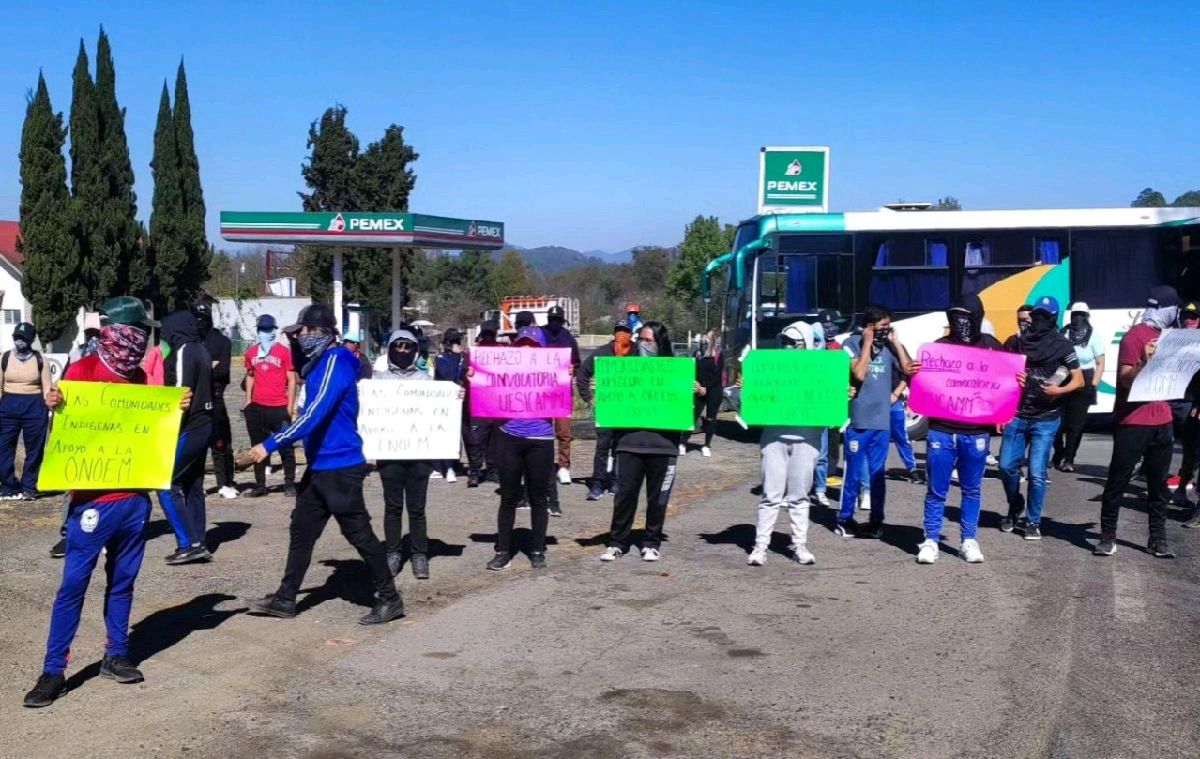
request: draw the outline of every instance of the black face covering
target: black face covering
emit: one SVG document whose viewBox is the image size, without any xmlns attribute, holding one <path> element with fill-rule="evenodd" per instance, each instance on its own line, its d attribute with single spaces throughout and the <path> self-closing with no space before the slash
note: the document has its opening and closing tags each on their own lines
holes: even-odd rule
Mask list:
<svg viewBox="0 0 1200 759">
<path fill-rule="evenodd" d="M 546 331 L 553 335 L 557 335 L 563 329 L 564 323 L 556 320 L 550 320 L 545 327 Z"/>
<path fill-rule="evenodd" d="M 1018 328 L 1019 334 L 1023 335 L 1027 333 L 1030 327 L 1030 322 L 1023 320 L 1018 320 Z"/>
<path fill-rule="evenodd" d="M 1031 314 L 1032 321 L 1028 329 L 1023 332 L 1019 339 L 1020 350 L 1028 357 L 1030 366 L 1039 366 L 1049 361 L 1056 354 L 1055 340 L 1060 339 L 1057 332 L 1057 316 L 1044 311 L 1036 310 Z"/>
<path fill-rule="evenodd" d="M 1069 325 L 1065 331 L 1068 338 L 1074 346 L 1083 346 L 1087 344 L 1091 338 L 1092 332 L 1088 314 L 1080 312 L 1071 314 Z"/>
<path fill-rule="evenodd" d="M 891 326 L 875 329 L 872 346 L 871 355 L 872 359 L 878 357 L 888 344 L 892 330 Z"/>
<path fill-rule="evenodd" d="M 401 352 L 397 346 L 390 346 L 388 350 L 388 360 L 391 365 L 402 370 L 407 370 L 411 368 L 416 359 L 417 355 L 416 346 L 411 346 L 411 350 Z"/>
<path fill-rule="evenodd" d="M 981 326 L 971 314 L 956 311 L 948 314 L 948 318 L 950 329 L 949 336 L 957 342 L 967 344 L 974 344 L 978 342 L 981 336 Z"/>
</svg>

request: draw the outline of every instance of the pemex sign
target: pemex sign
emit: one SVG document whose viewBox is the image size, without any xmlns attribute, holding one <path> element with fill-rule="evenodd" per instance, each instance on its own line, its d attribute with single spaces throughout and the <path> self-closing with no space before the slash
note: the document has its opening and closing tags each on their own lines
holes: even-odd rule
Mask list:
<svg viewBox="0 0 1200 759">
<path fill-rule="evenodd" d="M 343 245 L 374 247 L 418 247 L 464 249 L 501 249 L 504 245 L 504 226 L 501 222 L 459 219 L 408 213 L 334 212 L 253 212 L 221 211 L 220 218 L 222 237 L 228 241 L 253 243 Z"/>
<path fill-rule="evenodd" d="M 763 147 L 760 152 L 760 166 L 758 204 L 758 213 L 828 213 L 829 147 Z"/>
</svg>

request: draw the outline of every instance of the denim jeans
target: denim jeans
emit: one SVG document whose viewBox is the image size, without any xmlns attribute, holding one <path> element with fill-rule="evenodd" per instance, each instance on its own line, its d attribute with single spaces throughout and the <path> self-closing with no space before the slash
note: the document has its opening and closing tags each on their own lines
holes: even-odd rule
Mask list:
<svg viewBox="0 0 1200 759">
<path fill-rule="evenodd" d="M 1025 505 L 1027 520 L 1030 525 L 1039 526 L 1047 487 L 1046 475 L 1053 443 L 1062 419 L 1030 420 L 1017 417 L 1004 429 L 999 464 L 999 472 L 1008 503 L 1009 515 L 1015 518 L 1020 516 L 1022 509 L 1022 498 L 1020 492 L 1020 481 L 1021 465 L 1028 447 L 1029 451 L 1028 464 L 1028 497 Z"/>
<path fill-rule="evenodd" d="M 927 436 L 927 458 L 928 486 L 924 504 L 924 531 L 926 539 L 937 542 L 940 538 L 945 506 L 951 483 L 952 472 L 957 468 L 961 493 L 960 525 L 962 540 L 975 539 L 981 508 L 981 495 L 982 481 L 989 449 L 990 437 L 986 434 L 953 434 L 931 429 Z"/>
<path fill-rule="evenodd" d="M 831 433 L 829 429 L 824 429 L 821 434 L 819 448 L 819 454 L 814 474 L 814 486 L 816 495 L 823 495 L 827 489 L 827 484 L 829 460 L 829 443 Z"/>
<path fill-rule="evenodd" d="M 910 472 L 917 467 L 912 445 L 907 432 L 906 423 L 906 403 L 902 400 L 897 400 L 891 406 L 891 442 L 895 445 L 905 467 Z"/>
</svg>

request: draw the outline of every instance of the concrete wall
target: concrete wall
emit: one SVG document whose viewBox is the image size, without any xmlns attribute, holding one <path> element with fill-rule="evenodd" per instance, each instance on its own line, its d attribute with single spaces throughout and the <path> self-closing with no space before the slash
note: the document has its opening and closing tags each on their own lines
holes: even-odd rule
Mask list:
<svg viewBox="0 0 1200 759">
<path fill-rule="evenodd" d="M 256 299 L 237 302 L 229 298 L 223 298 L 218 302 L 214 316 L 215 326 L 231 337 L 249 341 L 254 339 L 257 317 L 264 314 L 272 314 L 281 328 L 295 322 L 301 310 L 312 302 L 309 297 L 264 297 Z"/>
</svg>

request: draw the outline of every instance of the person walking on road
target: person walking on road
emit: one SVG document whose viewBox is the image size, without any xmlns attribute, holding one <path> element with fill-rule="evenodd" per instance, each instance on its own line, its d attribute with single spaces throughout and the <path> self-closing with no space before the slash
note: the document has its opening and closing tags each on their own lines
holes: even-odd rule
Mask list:
<svg viewBox="0 0 1200 759">
<path fill-rule="evenodd" d="M 231 378 L 232 343 L 222 332 L 214 327 L 212 304 L 209 299 L 202 299 L 193 305 L 192 311 L 199 321 L 200 335 L 212 359 L 213 407 L 214 432 L 211 443 L 213 466 L 219 495 L 227 500 L 237 498 L 239 493 L 234 480 L 234 460 L 232 446 L 232 431 L 224 395 Z"/>
<path fill-rule="evenodd" d="M 715 432 L 716 422 L 723 398 L 722 376 L 724 369 L 720 341 L 716 331 L 712 330 L 706 334 L 696 355 L 696 379 L 698 387 L 694 397 L 694 415 L 704 436 L 704 442 L 701 448 L 701 455 L 706 458 L 711 456 L 711 445 Z M 687 440 L 692 433 L 686 433 L 679 451 L 681 456 L 686 455 Z"/>
<path fill-rule="evenodd" d="M 498 481 L 497 466 L 497 457 L 495 451 L 495 443 L 498 438 L 498 424 L 496 419 L 477 417 L 471 412 L 465 438 L 468 461 L 468 488 L 476 488 L 482 483 L 490 481 Z M 475 345 L 479 347 L 498 347 L 499 323 L 495 320 L 486 320 L 481 323 Z M 470 411 L 469 392 L 467 409 Z"/>
<path fill-rule="evenodd" d="M 1074 472 L 1074 462 L 1081 443 L 1089 409 L 1096 404 L 1098 390 L 1102 381 L 1105 365 L 1106 343 L 1094 329 L 1090 321 L 1090 309 L 1086 303 L 1078 302 L 1070 306 L 1069 323 L 1060 331 L 1071 343 L 1078 358 L 1084 381 L 1084 387 L 1068 396 L 1063 408 L 1063 420 L 1055 440 L 1053 466 L 1060 471 L 1068 473 Z"/>
<path fill-rule="evenodd" d="M 363 497 L 363 485 L 367 469 L 357 425 L 359 402 L 357 386 L 359 367 L 357 359 L 346 349 L 337 345 L 336 321 L 330 308 L 317 303 L 303 308 L 297 323 L 284 330 L 307 358 L 301 373 L 305 383 L 305 404 L 291 425 L 250 450 L 246 457 L 251 463 L 261 463 L 282 447 L 303 439 L 307 466 L 300 483 L 290 525 L 290 539 L 284 575 L 276 592 L 250 604 L 251 614 L 290 618 L 296 615 L 296 597 L 311 562 L 313 548 L 331 517 L 336 520 L 345 538 L 358 551 L 372 577 L 376 600 L 373 610 L 358 621 L 364 625 L 382 624 L 404 615 L 404 603 L 388 567 L 384 546 L 373 533 Z"/>
<path fill-rule="evenodd" d="M 1118 354 L 1117 394 L 1113 414 L 1113 451 L 1102 499 L 1100 539 L 1093 551 L 1098 556 L 1110 556 L 1116 553 L 1116 534 L 1122 499 L 1132 479 L 1137 462 L 1142 459 L 1146 475 L 1149 524 L 1148 552 L 1159 558 L 1175 558 L 1166 538 L 1166 480 L 1173 449 L 1172 419 L 1170 405 L 1165 401 L 1131 402 L 1128 398 L 1134 381 L 1155 353 L 1160 332 L 1175 322 L 1179 304 L 1178 293 L 1171 286 L 1159 286 L 1152 289 L 1140 321 L 1122 337 Z"/>
<path fill-rule="evenodd" d="M 634 347 L 632 330 L 626 321 L 620 320 L 614 326 L 612 341 L 600 347 L 583 362 L 576 383 L 581 399 L 590 406 L 594 404 L 595 394 L 594 390 L 595 362 L 597 358 L 622 357 L 633 355 Z M 616 432 L 613 428 L 595 427 L 595 447 L 593 458 L 592 475 L 587 500 L 594 501 L 599 500 L 606 491 L 615 495 L 616 489 L 614 478 L 611 473 L 615 455 L 613 444 Z"/>
<path fill-rule="evenodd" d="M 567 329 L 569 326 L 563 306 L 551 306 L 547 313 L 547 323 L 543 331 L 547 348 L 566 348 L 570 350 L 571 365 L 576 372 L 581 363 L 578 345 L 574 335 Z M 570 418 L 561 418 L 553 420 L 557 445 L 556 451 L 557 485 L 570 485 L 573 480 L 570 471 L 572 434 Z M 557 505 L 557 488 L 552 489 L 552 501 Z"/>
<path fill-rule="evenodd" d="M 37 485 L 49 424 L 47 397 L 52 387 L 49 365 L 41 353 L 32 347 L 37 336 L 34 324 L 23 322 L 17 325 L 13 333 L 13 349 L 0 354 L 0 499 L 35 501 L 38 495 Z M 25 454 L 22 475 L 18 480 L 15 469 L 18 437 L 22 438 Z"/>
<path fill-rule="evenodd" d="M 264 314 L 258 317 L 256 325 L 257 341 L 244 355 L 245 379 L 245 396 L 243 411 L 251 445 L 258 445 L 287 426 L 295 413 L 298 377 L 294 368 L 291 349 L 277 341 L 278 327 L 276 320 L 272 315 Z M 284 472 L 283 494 L 289 497 L 295 497 L 296 462 L 294 448 L 290 445 L 286 445 L 278 449 Z M 245 495 L 251 497 L 267 496 L 266 473 L 267 461 L 254 465 L 255 487 Z"/>
</svg>

